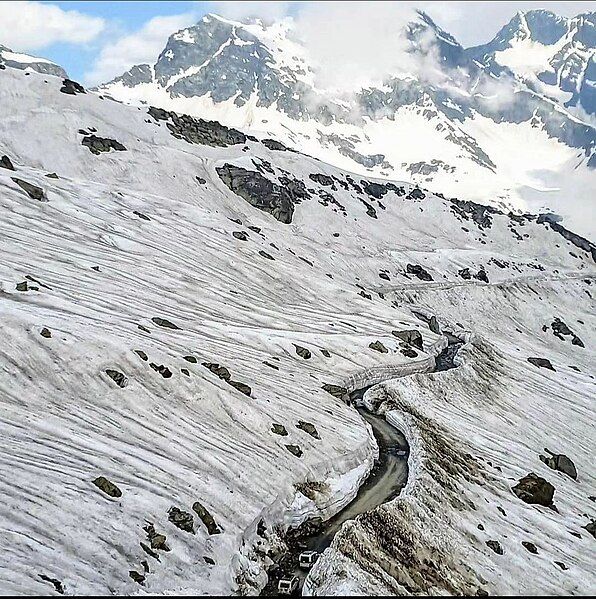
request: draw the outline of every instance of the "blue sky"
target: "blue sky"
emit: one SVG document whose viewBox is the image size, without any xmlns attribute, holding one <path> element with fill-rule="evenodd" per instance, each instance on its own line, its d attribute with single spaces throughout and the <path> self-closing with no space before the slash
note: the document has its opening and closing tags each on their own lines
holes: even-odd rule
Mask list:
<svg viewBox="0 0 596 599">
<path fill-rule="evenodd" d="M 122 73 L 134 64 L 145 62 L 154 62 L 171 34 L 198 21 L 206 13 L 213 12 L 234 18 L 241 18 L 251 14 L 267 18 L 277 18 L 288 15 L 300 18 L 304 13 L 316 11 L 317 2 L 142 2 L 114 2 L 110 1 L 82 2 L 31 1 L 25 2 L 0 1 L 0 43 L 16 50 L 48 58 L 63 66 L 71 77 L 89 85 L 104 82 Z M 451 33 L 465 46 L 488 42 L 516 11 L 542 7 L 567 16 L 596 9 L 596 2 L 438 2 L 420 0 L 408 2 L 369 3 L 364 12 L 395 10 L 396 22 L 400 20 L 397 14 L 417 8 L 427 11 L 439 25 Z M 374 38 L 374 31 L 363 21 L 362 36 Z M 336 3 L 343 12 L 359 3 Z M 381 47 L 374 50 L 383 52 Z"/>
</svg>

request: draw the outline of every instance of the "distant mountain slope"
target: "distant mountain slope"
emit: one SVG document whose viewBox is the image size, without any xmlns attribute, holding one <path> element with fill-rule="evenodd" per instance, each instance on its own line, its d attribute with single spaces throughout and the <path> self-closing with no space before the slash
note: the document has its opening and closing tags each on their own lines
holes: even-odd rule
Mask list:
<svg viewBox="0 0 596 599">
<path fill-rule="evenodd" d="M 99 92 L 132 104 L 149 103 L 272 135 L 299 150 L 351 171 L 414 181 L 453 196 L 521 209 L 550 210 L 567 218 L 568 224 L 591 234 L 596 225 L 580 216 L 576 198 L 585 196 L 594 183 L 596 129 L 571 114 L 561 103 L 520 79 L 493 61 L 480 62 L 474 52 L 468 51 L 422 12 L 400 34 L 407 40 L 411 72 L 389 73 L 383 85 L 360 90 L 348 95 L 317 87 L 316 67 L 294 35 L 291 19 L 265 26 L 260 20 L 241 23 L 208 14 L 197 24 L 172 35 L 154 65 L 140 65 L 99 88 Z"/>
<path fill-rule="evenodd" d="M 27 54 L 14 52 L 5 46 L 0 45 L 0 65 L 3 65 L 23 70 L 30 69 L 37 72 L 66 78 L 67 75 L 63 68 L 46 59 L 32 56 Z"/>
<path fill-rule="evenodd" d="M 525 13 L 519 12 L 489 43 L 465 50 L 467 55 L 486 65 L 506 67 L 533 89 L 554 99 L 564 106 L 580 108 L 590 115 L 596 114 L 596 12 L 583 13 L 573 18 L 562 17 L 546 10 L 533 10 Z"/>
</svg>

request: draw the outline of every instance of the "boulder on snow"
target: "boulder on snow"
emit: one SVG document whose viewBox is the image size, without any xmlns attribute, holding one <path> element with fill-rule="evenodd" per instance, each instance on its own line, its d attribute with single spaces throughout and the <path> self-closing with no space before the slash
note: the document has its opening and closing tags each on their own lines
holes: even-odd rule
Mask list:
<svg viewBox="0 0 596 599">
<path fill-rule="evenodd" d="M 195 511 L 203 523 L 206 527 L 209 534 L 212 535 L 221 533 L 220 529 L 216 523 L 214 518 L 207 508 L 202 505 L 199 501 L 196 501 L 191 508 Z"/>
<path fill-rule="evenodd" d="M 43 189 L 39 187 L 21 179 L 16 177 L 11 177 L 12 181 L 16 183 L 21 189 L 26 192 L 31 199 L 37 200 L 41 202 L 49 202 Z"/>
<path fill-rule="evenodd" d="M 378 341 L 372 342 L 369 344 L 369 348 L 379 352 L 382 353 L 388 353 L 387 349 L 381 342 L 377 340 Z"/>
<path fill-rule="evenodd" d="M 4 168 L 8 170 L 15 171 L 15 169 L 9 157 L 5 155 L 3 155 L 0 159 L 0 167 Z"/>
<path fill-rule="evenodd" d="M 314 438 L 320 440 L 320 436 L 315 426 L 311 423 L 301 420 L 300 419 L 296 427 L 302 430 L 310 435 Z"/>
<path fill-rule="evenodd" d="M 151 320 L 157 325 L 161 327 L 176 330 L 181 330 L 180 327 L 179 327 L 168 320 L 160 317 L 153 317 Z"/>
<path fill-rule="evenodd" d="M 128 378 L 122 373 L 118 371 L 112 369 L 108 369 L 104 372 L 120 387 L 123 388 L 128 385 Z"/>
<path fill-rule="evenodd" d="M 108 138 L 105 138 L 94 135 L 88 135 L 82 139 L 82 145 L 86 146 L 93 154 L 98 155 L 103 152 L 109 152 L 112 148 L 116 151 L 127 151 L 126 147 L 116 140 Z"/>
<path fill-rule="evenodd" d="M 121 490 L 113 483 L 103 476 L 100 476 L 92 481 L 94 485 L 98 487 L 102 491 L 109 496 L 114 498 L 118 498 L 122 496 Z"/>
<path fill-rule="evenodd" d="M 304 359 L 310 359 L 312 354 L 311 353 L 308 349 L 303 347 L 296 344 L 294 344 L 295 350 L 297 354 L 298 355 Z"/>
<path fill-rule="evenodd" d="M 83 86 L 77 82 L 66 78 L 63 82 L 62 86 L 59 91 L 66 94 L 71 95 L 82 94 L 86 93 L 86 92 Z"/>
<path fill-rule="evenodd" d="M 419 330 L 412 329 L 408 330 L 399 331 L 395 330 L 391 333 L 396 337 L 409 344 L 421 350 L 423 349 L 423 337 Z"/>
<path fill-rule="evenodd" d="M 406 269 L 407 273 L 414 275 L 421 280 L 426 281 L 432 281 L 433 277 L 423 267 L 419 265 L 407 264 Z"/>
<path fill-rule="evenodd" d="M 274 423 L 272 426 L 271 431 L 275 434 L 282 436 L 287 436 L 288 434 L 286 427 L 280 424 Z"/>
<path fill-rule="evenodd" d="M 543 358 L 529 357 L 527 361 L 537 367 L 542 368 L 548 369 L 556 373 L 556 371 L 551 362 L 547 359 Z"/>
<path fill-rule="evenodd" d="M 300 446 L 291 444 L 284 445 L 290 453 L 299 458 L 303 455 L 303 451 L 301 450 Z"/>
<path fill-rule="evenodd" d="M 189 533 L 194 534 L 194 530 L 193 526 L 194 522 L 194 519 L 193 515 L 187 512 L 183 511 L 173 505 L 168 512 L 168 520 L 174 524 L 175 526 L 184 531 Z"/>
<path fill-rule="evenodd" d="M 554 486 L 543 478 L 538 476 L 534 473 L 530 473 L 519 481 L 511 490 L 523 501 L 529 504 L 535 504 L 550 507 L 552 504 L 555 491 Z"/>
<path fill-rule="evenodd" d="M 539 456 L 540 460 L 552 469 L 562 472 L 575 480 L 577 479 L 577 470 L 572 460 L 564 454 L 555 454 L 546 448 L 544 451 L 548 454 L 548 456 L 542 455 Z"/>
<path fill-rule="evenodd" d="M 328 393 L 340 399 L 348 393 L 348 390 L 344 387 L 336 385 L 330 384 L 322 384 L 322 389 Z"/>
</svg>

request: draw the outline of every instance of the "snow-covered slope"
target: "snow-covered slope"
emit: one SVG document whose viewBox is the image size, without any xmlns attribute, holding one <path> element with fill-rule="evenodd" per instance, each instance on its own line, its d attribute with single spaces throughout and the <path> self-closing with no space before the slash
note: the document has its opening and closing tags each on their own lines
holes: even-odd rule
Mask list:
<svg viewBox="0 0 596 599">
<path fill-rule="evenodd" d="M 562 105 L 576 108 L 579 114 L 595 115 L 596 111 L 596 95 L 594 89 L 596 82 L 596 12 L 588 12 L 572 18 L 561 17 L 547 10 L 533 10 L 526 12 L 520 12 L 487 44 L 471 48 L 466 52 L 472 57 L 487 65 L 496 64 L 507 68 L 534 89 L 554 99 Z"/>
<path fill-rule="evenodd" d="M 401 571 L 419 581 L 446 547 L 456 539 L 467 556 L 465 569 L 456 551 L 445 566 L 450 576 L 429 578 L 434 591 L 552 591 L 588 593 L 594 590 L 594 563 L 586 549 L 593 540 L 581 527 L 593 516 L 593 435 L 590 424 L 594 355 L 594 246 L 546 219 L 516 216 L 466 202 L 446 199 L 406 184 L 361 178 L 265 139 L 146 107 L 132 107 L 64 85 L 59 79 L 9 68 L 0 71 L 0 318 L 3 342 L 0 346 L 0 580 L 3 593 L 131 594 L 136 592 L 205 594 L 255 593 L 265 584 L 265 569 L 287 526 L 345 504 L 372 464 L 375 448 L 369 429 L 354 410 L 321 388 L 365 371 L 390 375 L 427 368 L 439 338 L 411 312 L 418 303 L 478 334 L 461 374 L 426 384 L 438 398 L 413 392 L 407 399 L 422 415 L 406 427 L 413 448 L 435 453 L 411 466 L 411 485 L 424 477 L 415 499 L 428 518 L 412 518 L 393 504 L 381 509 L 408 531 L 391 542 L 412 548 L 409 554 L 387 556 L 387 541 L 368 516 L 354 552 L 365 548 L 376 567 L 363 574 L 361 557 L 344 550 L 329 576 L 318 583 L 323 590 L 395 588 Z M 477 522 L 452 497 L 460 493 L 477 499 L 478 514 L 496 524 L 496 515 L 481 502 L 510 502 L 513 544 L 522 526 L 541 549 L 539 558 L 515 548 L 517 569 L 503 565 L 513 548 L 500 557 L 470 534 Z M 536 470 L 556 484 L 559 514 L 524 504 L 510 493 L 512 476 Z M 580 477 L 573 483 L 546 469 L 535 454 L 543 446 L 567 452 L 576 462 Z M 421 330 L 425 350 L 412 352 L 391 331 Z M 554 336 L 549 327 L 561 316 L 585 347 Z M 317 501 L 306 504 L 297 483 L 323 482 Z M 449 466 L 450 459 L 478 461 L 472 478 Z M 439 465 L 448 472 L 433 482 L 425 472 L 449 448 Z M 527 357 L 551 358 L 556 373 L 527 363 Z M 445 535 L 428 535 L 427 523 L 443 523 Z M 487 455 L 502 471 L 483 464 Z M 570 571 L 551 564 L 560 557 Z"/>
<path fill-rule="evenodd" d="M 63 68 L 47 59 L 36 57 L 23 53 L 14 52 L 5 46 L 0 45 L 0 68 L 8 66 L 14 68 L 26 70 L 29 69 L 41 73 L 63 77 L 67 76 Z"/>
<path fill-rule="evenodd" d="M 569 113 L 557 95 L 548 94 L 494 62 L 468 51 L 421 12 L 412 23 L 395 34 L 404 38 L 408 58 L 404 72 L 388 72 L 384 84 L 347 93 L 319 87 L 316 62 L 298 40 L 299 33 L 290 18 L 267 26 L 260 21 L 238 22 L 207 14 L 199 23 L 172 35 L 154 64 L 139 65 L 98 89 L 101 93 L 134 105 L 151 104 L 273 136 L 296 149 L 345 169 L 364 174 L 410 181 L 466 199 L 525 210 L 548 209 L 564 218 L 567 225 L 587 235 L 595 235 L 596 224 L 579 209 L 573 197 L 586 197 L 595 182 L 593 167 L 596 130 L 586 121 Z M 584 39 L 586 57 L 593 54 L 594 45 L 588 36 L 575 33 L 573 39 Z M 585 18 L 583 32 L 590 24 Z"/>
</svg>

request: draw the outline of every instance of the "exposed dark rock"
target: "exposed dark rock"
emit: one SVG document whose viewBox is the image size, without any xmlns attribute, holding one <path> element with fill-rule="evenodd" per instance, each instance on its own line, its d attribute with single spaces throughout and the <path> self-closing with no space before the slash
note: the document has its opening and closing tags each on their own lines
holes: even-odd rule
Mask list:
<svg viewBox="0 0 596 599">
<path fill-rule="evenodd" d="M 158 365 L 154 362 L 150 363 L 151 368 L 160 374 L 165 378 L 170 378 L 172 377 L 172 373 L 169 368 L 164 365 Z"/>
<path fill-rule="evenodd" d="M 302 430 L 310 435 L 316 439 L 320 439 L 320 436 L 315 426 L 311 423 L 301 420 L 300 419 L 296 427 Z"/>
<path fill-rule="evenodd" d="M 269 149 L 276 151 L 294 151 L 288 148 L 283 144 L 273 139 L 266 138 L 261 140 L 261 143 Z"/>
<path fill-rule="evenodd" d="M 203 506 L 198 500 L 193 504 L 192 508 L 199 517 L 203 523 L 206 527 L 209 535 L 220 534 L 221 530 L 216 523 L 214 518 L 211 514 L 208 509 Z"/>
<path fill-rule="evenodd" d="M 335 397 L 340 398 L 340 399 L 348 393 L 347 389 L 341 386 L 330 384 L 323 384 L 322 389 Z"/>
<path fill-rule="evenodd" d="M 112 369 L 108 369 L 104 372 L 120 387 L 123 388 L 128 385 L 128 378 L 122 373 L 118 371 Z"/>
<path fill-rule="evenodd" d="M 183 359 L 190 363 L 195 364 L 197 363 L 197 359 L 195 356 L 191 355 L 185 355 L 187 356 L 183 356 Z"/>
<path fill-rule="evenodd" d="M 47 338 L 51 338 L 52 336 L 51 331 L 48 329 L 44 327 L 41 331 L 40 334 L 42 337 Z"/>
<path fill-rule="evenodd" d="M 421 280 L 426 281 L 432 281 L 433 277 L 420 265 L 407 264 L 406 271 L 407 269 L 407 273 L 414 275 Z"/>
<path fill-rule="evenodd" d="M 462 218 L 466 220 L 472 220 L 477 224 L 480 229 L 489 228 L 492 226 L 492 214 L 503 214 L 498 210 L 488 206 L 481 205 L 471 201 L 466 201 L 453 198 L 450 201 L 452 210 Z"/>
<path fill-rule="evenodd" d="M 287 436 L 288 434 L 287 430 L 284 426 L 280 424 L 274 423 L 272 426 L 271 431 L 275 434 L 282 436 Z"/>
<path fill-rule="evenodd" d="M 21 189 L 27 193 L 30 198 L 43 202 L 49 202 L 43 189 L 39 187 L 21 179 L 15 177 L 11 177 L 12 181 L 16 183 Z"/>
<path fill-rule="evenodd" d="M 423 191 L 416 187 L 416 188 L 411 189 L 407 196 L 406 195 L 406 199 L 410 199 L 419 200 L 425 199 L 426 196 Z"/>
<path fill-rule="evenodd" d="M 554 454 L 545 448 L 545 452 L 549 454 L 548 456 L 542 455 L 539 456 L 540 460 L 552 469 L 565 473 L 570 477 L 575 480 L 577 479 L 577 470 L 572 460 L 563 454 Z"/>
<path fill-rule="evenodd" d="M 405 347 L 407 348 L 402 348 L 401 347 L 400 352 L 407 357 L 411 358 L 415 358 L 419 355 L 416 351 L 411 348 Z"/>
<path fill-rule="evenodd" d="M 542 358 L 528 357 L 527 361 L 537 367 L 542 368 L 548 369 L 552 371 L 556 371 L 552 364 L 548 359 Z"/>
<path fill-rule="evenodd" d="M 519 482 L 511 489 L 524 503 L 541 505 L 548 507 L 552 505 L 555 491 L 554 486 L 544 479 L 538 476 L 534 473 L 531 473 L 519 480 Z"/>
<path fill-rule="evenodd" d="M 189 370 L 185 368 L 181 368 L 181 373 L 188 377 L 190 377 L 190 372 Z"/>
<path fill-rule="evenodd" d="M 157 533 L 154 528 L 153 524 L 147 524 L 144 528 L 151 546 L 151 549 L 156 550 L 160 550 L 168 552 L 170 549 L 166 542 L 166 536 L 162 534 Z"/>
<path fill-rule="evenodd" d="M 439 327 L 438 321 L 434 315 L 429 319 L 428 324 L 429 328 L 433 333 L 437 334 L 441 334 L 440 325 Z"/>
<path fill-rule="evenodd" d="M 248 235 L 246 232 L 242 231 L 235 231 L 231 234 L 237 239 L 243 241 L 247 241 L 248 239 Z"/>
<path fill-rule="evenodd" d="M 564 341 L 566 336 L 572 336 L 572 344 L 581 347 L 586 347 L 582 341 L 563 321 L 558 318 L 555 318 L 551 325 L 552 330 L 554 335 L 560 339 Z"/>
<path fill-rule="evenodd" d="M 141 585 L 144 585 L 145 579 L 145 575 L 141 574 L 134 570 L 129 570 L 129 575 L 132 579 L 132 580 Z"/>
<path fill-rule="evenodd" d="M 148 221 L 152 220 L 149 217 L 144 214 L 140 212 L 135 210 L 133 213 L 140 218 L 144 220 Z"/>
<path fill-rule="evenodd" d="M 44 574 L 38 574 L 39 578 L 45 582 L 48 582 L 52 584 L 57 592 L 60 594 L 64 594 L 65 590 L 63 585 L 61 581 L 55 578 L 52 578 Z"/>
<path fill-rule="evenodd" d="M 591 522 L 584 526 L 583 528 L 588 532 L 596 539 L 596 520 L 592 519 Z"/>
<path fill-rule="evenodd" d="M 382 198 L 388 191 L 387 186 L 383 184 L 361 180 L 360 182 L 363 190 L 366 194 L 378 200 Z"/>
<path fill-rule="evenodd" d="M 195 177 L 198 183 L 202 185 L 206 184 L 207 180 L 201 177 L 197 176 Z"/>
<path fill-rule="evenodd" d="M 421 350 L 423 349 L 423 338 L 421 333 L 418 330 L 413 329 L 409 330 L 398 331 L 396 330 L 392 331 L 392 334 L 403 341 Z"/>
<path fill-rule="evenodd" d="M 184 531 L 189 533 L 194 534 L 194 519 L 193 515 L 187 512 L 183 511 L 173 505 L 168 512 L 168 520 L 174 524 L 175 526 Z"/>
<path fill-rule="evenodd" d="M 109 496 L 114 498 L 118 498 L 122 496 L 121 490 L 113 483 L 103 476 L 99 476 L 91 482 L 99 488 L 99 489 Z"/>
<path fill-rule="evenodd" d="M 270 214 L 279 221 L 285 224 L 291 223 L 296 201 L 286 189 L 274 183 L 258 172 L 248 170 L 230 164 L 226 164 L 215 169 L 224 183 L 229 189 L 255 207 Z"/>
<path fill-rule="evenodd" d="M 151 548 L 144 543 L 140 541 L 140 545 L 143 550 L 144 551 L 151 557 L 159 561 L 160 561 L 159 554 L 151 549 Z"/>
<path fill-rule="evenodd" d="M 274 257 L 269 254 L 263 250 L 260 250 L 259 253 L 261 256 L 267 259 L 272 261 L 275 260 Z"/>
<path fill-rule="evenodd" d="M 216 375 L 221 379 L 227 382 L 231 379 L 231 375 L 228 369 L 216 363 L 203 362 L 202 365 Z"/>
<path fill-rule="evenodd" d="M 297 355 L 298 355 L 304 359 L 310 359 L 312 354 L 309 350 L 303 347 L 296 344 L 294 344 L 295 350 Z"/>
<path fill-rule="evenodd" d="M 390 278 L 388 274 L 384 272 L 380 272 L 379 275 L 380 278 L 385 280 L 390 281 Z"/>
<path fill-rule="evenodd" d="M 335 191 L 337 188 L 335 185 L 333 177 L 324 174 L 316 173 L 312 173 L 308 175 L 312 181 L 316 182 L 323 186 L 327 186 L 332 187 Z"/>
<path fill-rule="evenodd" d="M 228 384 L 247 396 L 251 397 L 251 387 L 244 383 L 238 381 L 230 380 L 229 379 Z"/>
<path fill-rule="evenodd" d="M 109 138 L 104 138 L 94 135 L 90 135 L 83 138 L 81 143 L 90 150 L 93 154 L 98 155 L 103 152 L 109 152 L 112 148 L 116 151 L 127 151 L 126 147 L 116 140 Z"/>
<path fill-rule="evenodd" d="M 527 549 L 530 553 L 534 554 L 538 554 L 538 550 L 535 544 L 531 542 L 526 541 L 522 541 L 522 546 Z"/>
<path fill-rule="evenodd" d="M 569 569 L 563 562 L 559 561 L 554 561 L 555 564 L 563 570 L 567 570 Z"/>
<path fill-rule="evenodd" d="M 504 552 L 499 542 L 500 541 L 492 540 L 487 540 L 485 544 L 497 554 L 502 556 Z"/>
<path fill-rule="evenodd" d="M 321 349 L 321 352 L 324 357 L 329 358 L 331 357 L 331 355 L 329 351 L 325 349 Z"/>
<path fill-rule="evenodd" d="M 382 353 L 388 353 L 387 349 L 381 342 L 377 340 L 378 341 L 372 342 L 369 344 L 369 348 Z"/>
<path fill-rule="evenodd" d="M 195 118 L 185 114 L 179 114 L 154 107 L 150 107 L 147 112 L 156 120 L 162 120 L 167 121 L 166 125 L 174 137 L 185 140 L 187 143 L 206 145 L 216 147 L 225 147 L 229 145 L 244 144 L 248 140 L 245 134 L 235 129 L 227 127 L 215 121 L 207 121 L 199 118 Z"/>
<path fill-rule="evenodd" d="M 147 355 L 144 351 L 140 350 L 134 350 L 137 355 L 144 361 L 146 361 L 148 360 L 148 356 Z"/>
<path fill-rule="evenodd" d="M 203 556 L 203 560 L 206 561 L 204 562 L 210 565 L 215 565 L 216 562 L 210 557 L 208 556 Z"/>
<path fill-rule="evenodd" d="M 168 320 L 160 317 L 153 317 L 151 320 L 157 325 L 161 327 L 176 330 L 181 330 L 180 327 L 179 327 Z"/>
<path fill-rule="evenodd" d="M 285 445 L 285 446 L 290 453 L 299 458 L 303 455 L 303 451 L 301 449 L 298 445 L 294 445 L 290 444 L 289 445 Z"/>
<path fill-rule="evenodd" d="M 279 371 L 279 367 L 267 361 L 263 361 L 263 364 L 275 370 Z"/>
<path fill-rule="evenodd" d="M 66 78 L 63 82 L 62 86 L 59 91 L 63 93 L 71 95 L 82 94 L 86 93 L 86 92 L 83 86 L 77 82 Z"/>
<path fill-rule="evenodd" d="M 39 288 L 37 287 L 31 287 L 26 280 L 22 282 L 16 284 L 16 290 L 22 292 L 26 292 L 32 290 L 39 290 Z"/>
<path fill-rule="evenodd" d="M 9 157 L 5 155 L 3 155 L 0 159 L 0 167 L 4 168 L 8 170 L 15 171 L 15 169 Z"/>
</svg>

